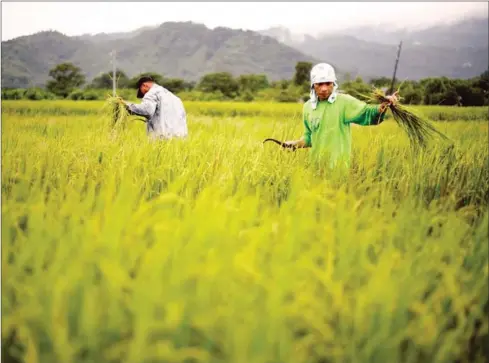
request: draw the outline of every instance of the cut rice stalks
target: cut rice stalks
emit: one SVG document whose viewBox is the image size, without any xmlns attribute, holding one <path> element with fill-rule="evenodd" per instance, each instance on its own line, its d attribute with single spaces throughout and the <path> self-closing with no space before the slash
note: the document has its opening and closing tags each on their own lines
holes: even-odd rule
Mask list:
<svg viewBox="0 0 489 363">
<path fill-rule="evenodd" d="M 108 120 L 110 128 L 120 127 L 124 128 L 129 115 L 129 113 L 124 104 L 119 97 L 109 96 L 106 100 L 104 107 L 105 112 L 108 116 Z"/>
<path fill-rule="evenodd" d="M 439 131 L 432 125 L 418 115 L 414 113 L 407 107 L 399 102 L 395 105 L 389 105 L 389 109 L 391 110 L 393 117 L 396 122 L 406 133 L 413 147 L 425 147 L 427 143 L 428 139 L 436 135 L 440 136 L 443 140 L 450 140 L 449 138 Z M 368 100 L 380 103 L 388 101 L 385 94 L 382 90 L 375 88 L 369 96 L 365 96 Z"/>
<path fill-rule="evenodd" d="M 106 123 L 105 124 L 109 129 L 113 131 L 122 130 L 126 130 L 128 125 L 129 117 L 132 116 L 131 121 L 138 120 L 146 122 L 146 119 L 142 116 L 135 114 L 130 113 L 127 108 L 125 104 L 120 97 L 116 96 L 108 95 L 102 111 L 103 111 L 104 118 Z"/>
</svg>

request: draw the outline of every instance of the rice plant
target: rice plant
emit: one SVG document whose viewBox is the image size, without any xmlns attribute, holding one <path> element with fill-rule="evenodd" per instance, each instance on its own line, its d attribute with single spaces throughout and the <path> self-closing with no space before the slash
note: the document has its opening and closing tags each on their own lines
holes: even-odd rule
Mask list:
<svg viewBox="0 0 489 363">
<path fill-rule="evenodd" d="M 406 134 L 392 119 L 374 128 L 353 127 L 352 168 L 342 175 L 329 175 L 309 164 L 308 149 L 292 153 L 262 141 L 271 134 L 287 140 L 301 131 L 300 106 L 269 104 L 261 111 L 255 104 L 219 104 L 215 116 L 207 103 L 185 103 L 189 113 L 189 139 L 149 143 L 142 123 L 125 121 L 125 132 L 107 134 L 103 103 L 30 103 L 20 102 L 2 106 L 2 360 L 29 362 L 173 362 L 241 363 L 410 362 L 483 362 L 488 333 L 488 204 L 489 198 L 487 120 L 469 121 L 470 113 L 483 115 L 480 110 L 467 110 L 466 120 L 435 124 L 455 145 L 449 150 L 436 138 L 430 147 L 413 152 Z M 447 117 L 460 109 L 434 109 Z"/>
<path fill-rule="evenodd" d="M 427 141 L 435 135 L 440 137 L 446 141 L 450 141 L 444 134 L 439 131 L 429 122 L 413 111 L 410 107 L 406 106 L 399 102 L 400 103 L 392 104 L 388 106 L 392 114 L 394 119 L 399 127 L 404 130 L 414 148 L 423 147 L 427 146 Z M 367 100 L 379 103 L 389 102 L 384 92 L 378 88 L 374 88 L 371 94 L 365 97 Z"/>
</svg>

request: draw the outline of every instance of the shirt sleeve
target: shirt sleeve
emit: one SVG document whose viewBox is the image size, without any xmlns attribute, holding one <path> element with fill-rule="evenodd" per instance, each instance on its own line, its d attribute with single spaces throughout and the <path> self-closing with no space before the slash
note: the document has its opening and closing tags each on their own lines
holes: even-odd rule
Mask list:
<svg viewBox="0 0 489 363">
<path fill-rule="evenodd" d="M 135 114 L 151 118 L 154 114 L 156 110 L 158 101 L 156 92 L 148 92 L 143 98 L 142 102 L 139 104 L 135 104 L 126 102 L 127 107 L 129 111 Z"/>
<path fill-rule="evenodd" d="M 307 147 L 311 147 L 312 146 L 311 135 L 311 129 L 309 125 L 309 122 L 307 118 L 308 113 L 307 115 L 305 104 L 303 108 L 303 117 L 304 129 L 304 133 L 303 135 L 305 144 Z"/>
<path fill-rule="evenodd" d="M 346 95 L 347 99 L 345 106 L 345 122 L 357 124 L 362 126 L 377 125 L 383 122 L 385 118 L 385 113 L 380 113 L 378 109 L 380 107 L 377 105 L 369 105 L 365 102 L 357 99 L 349 95 Z"/>
</svg>

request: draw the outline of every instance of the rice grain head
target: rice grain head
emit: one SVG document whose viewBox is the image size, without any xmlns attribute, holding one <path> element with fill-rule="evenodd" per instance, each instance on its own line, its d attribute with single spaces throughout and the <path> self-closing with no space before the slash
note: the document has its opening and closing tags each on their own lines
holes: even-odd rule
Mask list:
<svg viewBox="0 0 489 363">
<path fill-rule="evenodd" d="M 440 136 L 445 141 L 449 140 L 449 138 L 439 131 L 427 121 L 407 107 L 399 102 L 395 105 L 388 105 L 391 111 L 394 119 L 398 125 L 400 127 L 406 132 L 411 144 L 415 148 L 422 148 L 426 147 L 428 139 L 436 135 Z M 370 95 L 363 95 L 367 100 L 367 101 L 379 103 L 388 102 L 385 93 L 380 89 L 374 88 Z"/>
<path fill-rule="evenodd" d="M 104 113 L 107 117 L 109 126 L 112 129 L 116 128 L 120 128 L 124 129 L 126 125 L 126 122 L 128 118 L 129 114 L 124 103 L 123 103 L 121 98 L 117 96 L 108 96 L 104 105 Z"/>
</svg>

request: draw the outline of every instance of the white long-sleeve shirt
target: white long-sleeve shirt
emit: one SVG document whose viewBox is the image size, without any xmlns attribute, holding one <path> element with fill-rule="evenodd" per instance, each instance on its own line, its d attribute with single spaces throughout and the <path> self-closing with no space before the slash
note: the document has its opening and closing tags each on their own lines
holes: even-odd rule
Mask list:
<svg viewBox="0 0 489 363">
<path fill-rule="evenodd" d="M 147 135 L 153 139 L 157 138 L 170 139 L 176 137 L 183 138 L 188 135 L 188 129 L 185 109 L 181 99 L 168 90 L 155 83 L 144 96 L 140 104 L 135 104 L 126 102 L 129 111 L 135 114 L 145 117 L 147 126 Z"/>
</svg>

